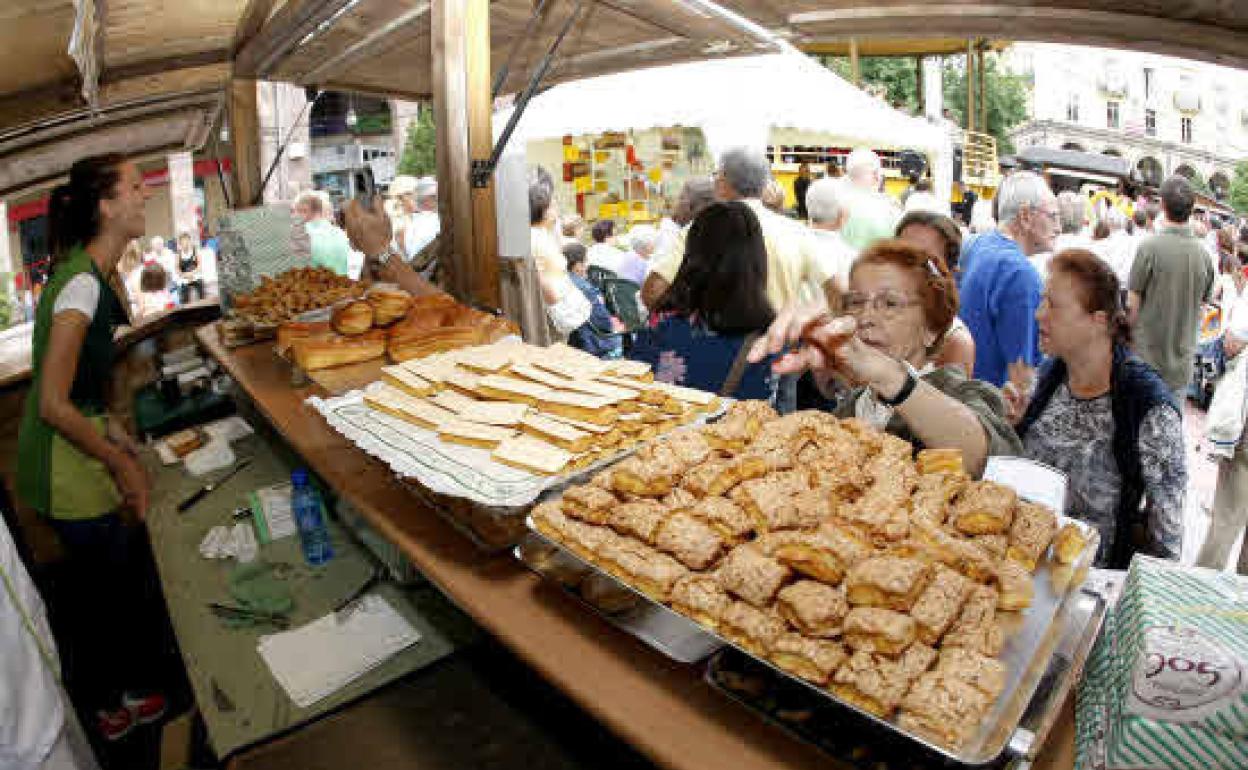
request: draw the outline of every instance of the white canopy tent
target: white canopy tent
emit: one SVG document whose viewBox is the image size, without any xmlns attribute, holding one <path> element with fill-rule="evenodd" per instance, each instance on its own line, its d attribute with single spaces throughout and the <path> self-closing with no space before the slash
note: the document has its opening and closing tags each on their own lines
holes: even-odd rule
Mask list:
<svg viewBox="0 0 1248 770">
<path fill-rule="evenodd" d="M 948 201 L 952 180 L 952 149 L 945 129 L 899 111 L 872 97 L 805 55 L 795 52 L 704 61 L 631 71 L 556 85 L 532 100 L 516 128 L 507 152 L 522 151 L 527 142 L 612 131 L 678 127 L 701 128 L 713 157 L 729 147 L 745 145 L 765 150 L 773 129 L 790 129 L 817 134 L 829 144 L 880 149 L 915 149 L 927 155 L 932 166 L 935 194 Z M 502 131 L 513 111 L 510 107 L 494 115 L 494 132 Z"/>
</svg>

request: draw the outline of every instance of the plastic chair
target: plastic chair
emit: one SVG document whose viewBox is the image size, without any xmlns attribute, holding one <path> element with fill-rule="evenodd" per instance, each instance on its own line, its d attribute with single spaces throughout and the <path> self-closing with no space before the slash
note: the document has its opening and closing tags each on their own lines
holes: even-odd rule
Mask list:
<svg viewBox="0 0 1248 770">
<path fill-rule="evenodd" d="M 634 332 L 644 327 L 645 323 L 638 299 L 640 288 L 635 282 L 620 278 L 608 278 L 604 283 L 602 289 L 607 307 L 615 317 L 619 319 L 629 332 Z"/>
<path fill-rule="evenodd" d="M 609 269 L 598 266 L 590 265 L 587 269 L 587 278 L 592 285 L 601 290 L 603 289 L 605 282 L 609 279 L 618 279 L 618 275 Z"/>
</svg>

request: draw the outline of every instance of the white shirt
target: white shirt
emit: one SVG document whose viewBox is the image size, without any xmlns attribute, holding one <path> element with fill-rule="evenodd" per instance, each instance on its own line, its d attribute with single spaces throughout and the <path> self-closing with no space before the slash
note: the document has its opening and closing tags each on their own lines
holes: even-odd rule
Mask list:
<svg viewBox="0 0 1248 770">
<path fill-rule="evenodd" d="M 1127 285 L 1131 270 L 1135 257 L 1136 243 L 1134 239 L 1124 231 L 1120 230 L 1111 233 L 1107 238 L 1093 243 L 1092 250 L 1113 269 L 1122 287 Z"/>
<path fill-rule="evenodd" d="M 408 217 L 404 229 L 404 236 L 403 243 L 405 255 L 409 260 L 413 258 L 440 233 L 440 218 L 437 212 L 427 211 L 417 211 Z"/>
<path fill-rule="evenodd" d="M 82 272 L 70 279 L 62 288 L 56 299 L 53 310 L 53 316 L 71 310 L 79 312 L 85 316 L 89 322 L 93 320 L 98 304 L 100 292 L 100 284 L 94 273 Z"/>
<path fill-rule="evenodd" d="M 45 607 L 18 554 L 7 526 L 0 519 L 0 668 L 0 763 L 0 767 L 15 770 L 33 770 L 43 765 L 66 727 L 66 714 L 59 684 L 59 662 Z"/>
<path fill-rule="evenodd" d="M 683 228 L 669 217 L 664 217 L 660 222 L 658 229 L 658 235 L 652 256 L 665 254 L 676 247 L 677 243 L 682 243 Z"/>
<path fill-rule="evenodd" d="M 604 242 L 591 244 L 587 251 L 587 261 L 589 265 L 599 267 L 620 275 L 627 256 L 625 252 Z"/>
<path fill-rule="evenodd" d="M 845 242 L 838 232 L 814 228 L 809 229 L 813 240 L 815 258 L 819 262 L 821 275 L 840 278 L 843 284 L 847 286 L 850 270 L 857 256 L 857 252 Z M 812 287 L 809 283 L 803 288 L 804 301 L 826 299 L 821 286 Z"/>
</svg>

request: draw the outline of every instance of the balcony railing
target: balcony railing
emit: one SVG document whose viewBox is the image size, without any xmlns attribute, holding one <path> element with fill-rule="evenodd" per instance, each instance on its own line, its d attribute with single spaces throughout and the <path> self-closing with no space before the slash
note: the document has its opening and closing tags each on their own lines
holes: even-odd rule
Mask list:
<svg viewBox="0 0 1248 770">
<path fill-rule="evenodd" d="M 962 177 L 964 185 L 975 185 L 995 188 L 999 183 L 1001 177 L 999 169 L 996 138 L 991 135 L 977 132 L 965 131 L 963 135 L 963 152 Z"/>
</svg>

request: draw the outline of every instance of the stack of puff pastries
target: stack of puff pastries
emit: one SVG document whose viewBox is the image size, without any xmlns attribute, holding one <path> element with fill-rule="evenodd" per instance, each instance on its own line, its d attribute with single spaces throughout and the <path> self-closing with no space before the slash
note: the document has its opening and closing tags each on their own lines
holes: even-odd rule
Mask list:
<svg viewBox="0 0 1248 770">
<path fill-rule="evenodd" d="M 1025 609 L 1031 602 L 1032 573 L 1054 545 L 1052 559 L 1070 563 L 1087 546 L 1077 525 L 1061 529 L 1052 510 L 1021 500 L 1007 487 L 966 477 L 958 452 L 925 449 L 915 459 L 911 444 L 862 424 L 815 411 L 780 416 L 762 402 L 736 402 L 716 424 L 684 428 L 643 445 L 634 456 L 533 510 L 533 527 L 579 556 L 751 653 L 863 709 L 944 744 L 956 747 L 970 736 L 1005 687 L 1006 671 L 1000 659 L 1010 613 Z"/>
</svg>

